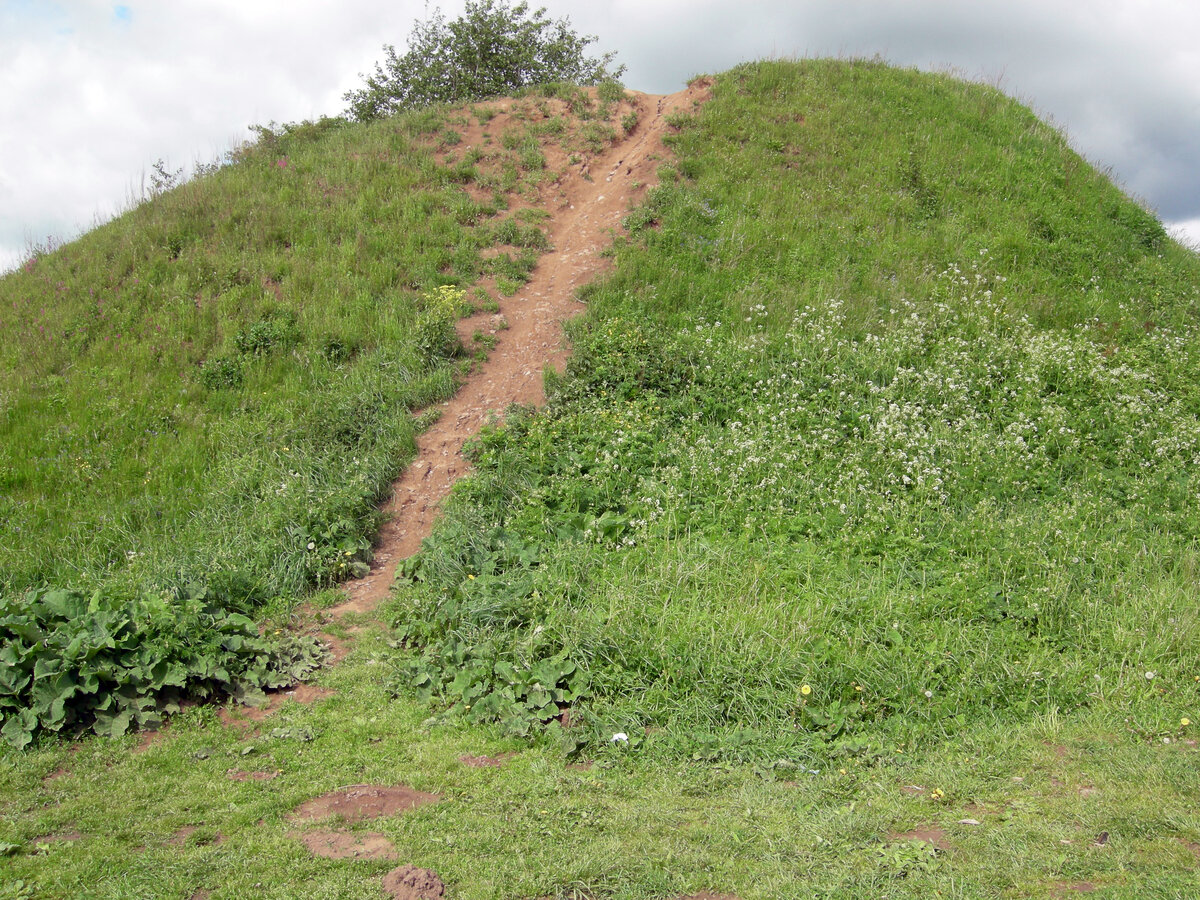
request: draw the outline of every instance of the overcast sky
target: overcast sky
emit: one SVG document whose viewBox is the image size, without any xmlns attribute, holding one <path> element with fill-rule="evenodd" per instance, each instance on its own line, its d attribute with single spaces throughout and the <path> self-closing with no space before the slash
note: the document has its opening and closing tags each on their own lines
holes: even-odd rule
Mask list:
<svg viewBox="0 0 1200 900">
<path fill-rule="evenodd" d="M 215 159 L 248 135 L 250 124 L 295 121 L 343 111 L 342 97 L 379 58 L 383 42 L 404 45 L 414 19 L 427 15 L 423 0 L 0 0 L 0 272 L 18 261 L 32 242 L 71 237 L 120 210 L 141 188 L 153 163 L 162 157 L 173 169 Z M 656 93 L 676 91 L 694 74 L 722 71 L 742 61 L 772 56 L 880 56 L 897 64 L 957 69 L 965 76 L 995 83 L 1065 129 L 1076 148 L 1099 167 L 1108 167 L 1128 192 L 1142 199 L 1191 243 L 1200 242 L 1200 4 L 1192 0 L 713 0 L 544 0 L 552 17 L 568 16 L 576 30 L 600 37 L 592 51 L 617 50 L 629 87 Z M 462 12 L 463 0 L 439 4 L 450 19 Z"/>
</svg>

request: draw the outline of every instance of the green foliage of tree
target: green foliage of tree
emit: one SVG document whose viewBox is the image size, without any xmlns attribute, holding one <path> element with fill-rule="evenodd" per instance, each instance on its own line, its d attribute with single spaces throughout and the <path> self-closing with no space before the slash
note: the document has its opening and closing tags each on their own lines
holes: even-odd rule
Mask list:
<svg viewBox="0 0 1200 900">
<path fill-rule="evenodd" d="M 597 37 L 580 35 L 572 30 L 569 19 L 550 20 L 544 7 L 532 11 L 525 1 L 511 6 L 507 0 L 468 0 L 463 16 L 449 23 L 438 8 L 427 21 L 415 21 L 405 54 L 399 55 L 393 45 L 384 45 L 385 61 L 376 64 L 374 75 L 365 75 L 365 87 L 345 93 L 349 116 L 364 121 L 435 103 L 459 103 L 512 93 L 526 85 L 565 81 L 585 85 L 621 77 L 625 66 L 611 67 L 616 53 L 610 52 L 593 59 L 584 52 Z"/>
</svg>

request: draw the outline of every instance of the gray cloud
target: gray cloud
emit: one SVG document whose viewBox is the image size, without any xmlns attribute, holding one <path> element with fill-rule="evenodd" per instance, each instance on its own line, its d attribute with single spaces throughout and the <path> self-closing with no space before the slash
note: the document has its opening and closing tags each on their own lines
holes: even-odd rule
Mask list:
<svg viewBox="0 0 1200 900">
<path fill-rule="evenodd" d="M 0 0 L 0 207 L 0 270 L 20 257 L 27 239 L 71 235 L 119 210 L 139 191 L 142 176 L 160 156 L 176 167 L 213 159 L 245 137 L 248 124 L 309 118 L 342 110 L 341 96 L 373 65 L 384 42 L 403 44 L 414 18 L 426 15 L 423 0 L 381 4 L 374 0 L 344 0 L 337 5 L 317 0 L 123 0 Z M 1200 134 L 1200 6 L 1173 0 L 1008 0 L 1004 2 L 763 0 L 735 5 L 723 0 L 596 0 L 586 3 L 549 1 L 552 16 L 569 15 L 577 29 L 601 37 L 596 49 L 615 49 L 628 67 L 629 85 L 656 93 L 675 91 L 690 77 L 766 56 L 881 56 L 897 64 L 933 68 L 954 67 L 966 76 L 991 81 L 1064 127 L 1077 148 L 1166 218 L 1193 230 L 1200 221 Z M 450 18 L 461 12 L 462 2 L 441 4 Z"/>
<path fill-rule="evenodd" d="M 930 69 L 952 68 L 968 77 L 995 83 L 1066 130 L 1075 147 L 1101 168 L 1109 167 L 1127 190 L 1149 203 L 1169 222 L 1200 217 L 1200 56 L 1195 43 L 1200 31 L 1200 6 L 1169 0 L 1104 0 L 1051 3 L 1040 0 L 948 3 L 943 0 L 857 0 L 851 3 L 769 1 L 738 6 L 715 0 L 661 1 L 645 12 L 632 0 L 610 0 L 590 5 L 576 16 L 577 24 L 621 49 L 633 85 L 670 92 L 696 72 L 720 71 L 744 60 L 774 56 L 881 56 L 897 64 Z"/>
</svg>

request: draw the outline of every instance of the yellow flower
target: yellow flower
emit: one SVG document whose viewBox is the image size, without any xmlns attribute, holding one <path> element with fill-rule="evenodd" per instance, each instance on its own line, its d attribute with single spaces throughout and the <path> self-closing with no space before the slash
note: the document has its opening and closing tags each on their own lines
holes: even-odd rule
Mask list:
<svg viewBox="0 0 1200 900">
<path fill-rule="evenodd" d="M 800 693 L 805 696 L 811 695 L 812 689 L 808 684 L 804 684 L 800 689 Z"/>
<path fill-rule="evenodd" d="M 1180 725 L 1185 727 L 1191 724 L 1190 719 L 1186 717 L 1182 717 L 1180 721 Z"/>
</svg>

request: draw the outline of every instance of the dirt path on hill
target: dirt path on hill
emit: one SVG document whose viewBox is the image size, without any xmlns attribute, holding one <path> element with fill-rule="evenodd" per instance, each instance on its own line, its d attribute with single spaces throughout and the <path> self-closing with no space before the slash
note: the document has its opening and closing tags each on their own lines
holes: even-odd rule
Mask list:
<svg viewBox="0 0 1200 900">
<path fill-rule="evenodd" d="M 452 398 L 440 405 L 441 418 L 417 439 L 418 455 L 394 485 L 392 497 L 382 508 L 387 518 L 377 538 L 374 561 L 368 576 L 346 584 L 347 601 L 327 612 L 334 618 L 373 610 L 387 596 L 400 562 L 420 550 L 422 540 L 429 535 L 441 502 L 469 466 L 462 453 L 463 446 L 492 417 L 500 417 L 511 404 L 542 404 L 542 371 L 549 364 L 561 371 L 566 359 L 562 323 L 585 307 L 574 298 L 577 288 L 604 272 L 608 262 L 600 256 L 628 211 L 657 180 L 656 171 L 668 155 L 661 141 L 668 128 L 667 117 L 676 112 L 688 112 L 709 96 L 710 84 L 699 80 L 682 92 L 664 96 L 628 92 L 638 114 L 638 125 L 604 152 L 572 168 L 558 184 L 558 191 L 544 223 L 552 249 L 541 257 L 528 283 L 512 297 L 499 300 L 507 328 L 496 331 L 497 342 L 485 361 Z"/>
</svg>

